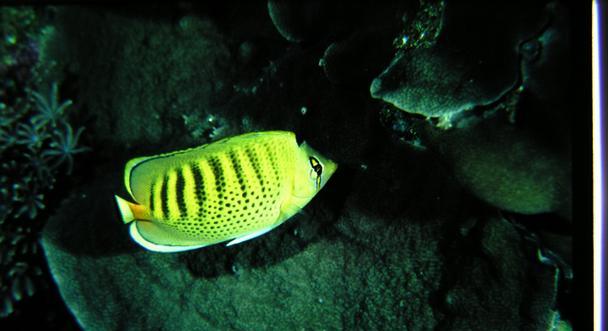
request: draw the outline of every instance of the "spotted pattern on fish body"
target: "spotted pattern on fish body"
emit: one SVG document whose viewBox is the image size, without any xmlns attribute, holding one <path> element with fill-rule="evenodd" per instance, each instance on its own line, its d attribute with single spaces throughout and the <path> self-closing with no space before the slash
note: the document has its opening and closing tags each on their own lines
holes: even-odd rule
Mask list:
<svg viewBox="0 0 608 331">
<path fill-rule="evenodd" d="M 337 167 L 332 161 L 324 158 L 306 144 L 298 145 L 292 132 L 272 131 L 247 134 L 224 139 L 208 145 L 156 156 L 139 158 L 129 161 L 125 170 L 125 185 L 137 205 L 116 197 L 124 223 L 132 222 L 131 233 L 133 239 L 148 249 L 166 252 L 192 249 L 232 239 L 236 242 L 243 241 L 276 227 L 306 205 L 320 189 L 319 181 L 324 185 Z M 309 161 L 311 157 L 322 161 L 326 170 L 322 174 L 319 168 L 312 168 Z"/>
</svg>

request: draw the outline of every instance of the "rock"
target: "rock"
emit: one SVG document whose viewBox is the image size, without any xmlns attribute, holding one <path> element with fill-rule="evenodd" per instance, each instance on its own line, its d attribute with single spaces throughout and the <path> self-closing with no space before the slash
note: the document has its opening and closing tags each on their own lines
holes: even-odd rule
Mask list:
<svg viewBox="0 0 608 331">
<path fill-rule="evenodd" d="M 569 14 L 562 4 L 551 2 L 544 9 L 549 22 L 543 30 L 542 33 L 520 44 L 520 52 L 523 58 L 522 65 L 523 86 L 543 102 L 553 105 L 558 104 L 557 100 L 563 100 L 567 95 L 568 79 L 572 73 L 567 70 L 559 72 L 554 68 L 565 68 L 571 62 L 572 56 L 570 47 L 571 39 L 569 28 L 570 24 Z"/>
<path fill-rule="evenodd" d="M 96 124 L 87 129 L 88 134 L 95 136 L 95 141 L 118 149 L 163 143 L 167 148 L 205 143 L 214 128 L 205 121 L 208 116 L 222 118 L 221 104 L 225 103 L 231 87 L 232 67 L 232 55 L 224 38 L 211 19 L 186 15 L 173 22 L 163 18 L 148 20 L 127 9 L 114 11 L 99 11 L 83 8 L 61 8 L 57 14 L 57 30 L 46 55 L 51 60 L 59 61 L 59 68 L 66 68 L 74 75 L 78 75 L 78 107 Z M 187 118 L 198 122 L 198 128 L 188 128 Z M 170 12 L 166 12 L 164 18 L 169 17 Z"/>
<path fill-rule="evenodd" d="M 499 4 L 480 2 L 463 4 L 450 2 L 446 5 L 440 34 L 432 46 L 409 49 L 399 51 L 389 65 L 372 83 L 370 89 L 372 97 L 381 99 L 408 113 L 418 114 L 428 117 L 448 117 L 481 105 L 489 105 L 518 85 L 520 66 L 517 50 L 519 44 L 537 33 L 544 21 L 540 9 L 532 6 L 523 7 L 509 2 Z"/>
<path fill-rule="evenodd" d="M 464 325 L 496 323 L 519 325 L 510 313 L 501 319 L 501 313 L 506 306 L 513 311 L 526 310 L 522 297 L 536 298 L 537 292 L 522 285 L 521 278 L 531 276 L 525 268 L 517 272 L 516 266 L 532 256 L 517 246 L 517 237 L 512 232 L 497 230 L 483 238 L 451 236 L 452 225 L 480 206 L 459 191 L 458 186 L 431 169 L 440 164 L 421 157 L 417 164 L 388 146 L 379 152 L 382 156 L 358 171 L 344 171 L 335 177 L 301 214 L 262 237 L 228 248 L 221 244 L 182 254 L 159 254 L 146 251 L 129 239 L 127 227 L 119 221 L 112 196 L 121 185 L 119 174 L 112 174 L 89 183 L 68 197 L 44 229 L 42 242 L 51 272 L 65 301 L 83 328 L 90 330 L 250 330 L 391 328 L 397 330 L 429 330 L 458 319 Z M 457 289 L 468 300 L 460 304 L 466 312 L 474 306 L 492 310 L 492 319 L 481 318 L 477 315 L 448 316 L 435 301 L 442 289 L 453 284 L 444 282 L 449 275 L 464 275 L 471 270 L 486 270 L 488 263 L 496 264 L 506 278 L 515 277 L 512 283 L 495 282 L 493 273 L 475 273 L 479 286 L 491 286 L 495 296 L 507 299 L 498 305 L 474 294 L 485 291 L 475 286 L 471 290 L 464 281 Z M 474 258 L 466 264 L 444 265 L 444 261 L 483 252 L 489 256 L 490 262 Z M 457 248 L 444 253 L 445 238 Z M 468 243 L 482 247 L 470 252 Z M 399 185 L 405 179 L 411 186 Z"/>
<path fill-rule="evenodd" d="M 545 140 L 563 150 L 571 150 L 572 120 L 576 113 L 572 100 L 576 94 L 572 93 L 572 83 L 578 71 L 576 66 L 572 65 L 572 42 L 570 34 L 571 25 L 568 11 L 558 3 L 552 2 L 546 6 L 545 11 L 549 21 L 542 33 L 520 45 L 522 56 L 522 86 L 525 92 L 522 99 L 523 109 L 517 113 L 516 121 L 522 126 L 526 126 L 542 132 Z"/>
<path fill-rule="evenodd" d="M 325 74 L 330 81 L 335 84 L 343 84 L 357 88 L 366 89 L 371 81 L 387 60 L 391 58 L 391 54 L 392 34 L 390 28 L 387 27 L 383 29 L 372 29 L 364 31 L 358 31 L 345 40 L 333 42 L 327 47 L 319 64 L 323 69 Z"/>
<path fill-rule="evenodd" d="M 571 164 L 569 156 L 545 146 L 534 133 L 523 131 L 504 123 L 499 118 L 485 121 L 467 129 L 450 130 L 438 133 L 435 142 L 442 154 L 446 157 L 459 181 L 477 197 L 498 208 L 524 214 L 531 214 L 557 212 L 568 219 L 571 206 Z"/>
<path fill-rule="evenodd" d="M 313 1 L 299 2 L 284 0 L 268 0 L 267 6 L 269 15 L 278 32 L 287 40 L 291 42 L 299 42 L 312 39 L 317 36 L 326 29 L 324 18 L 327 14 L 325 10 L 324 5 L 321 1 Z"/>
<path fill-rule="evenodd" d="M 443 299 L 446 314 L 441 329 L 452 330 L 488 330 L 492 329 L 511 330 L 547 330 L 552 325 L 554 314 L 553 307 L 557 296 L 556 269 L 542 265 L 526 256 L 523 243 L 515 228 L 503 219 L 491 218 L 478 224 L 476 233 L 463 240 L 455 240 L 445 247 L 450 273 L 446 274 L 444 282 L 446 289 Z M 532 283 L 527 277 L 532 277 Z"/>
<path fill-rule="evenodd" d="M 549 249 L 562 259 L 568 266 L 572 266 L 573 260 L 573 240 L 572 235 L 568 235 L 552 233 L 548 231 L 543 231 L 539 233 L 539 237 L 542 239 L 542 243 Z"/>
<path fill-rule="evenodd" d="M 349 38 L 351 34 L 357 31 L 382 29 L 399 23 L 399 19 L 404 10 L 411 10 L 412 3 L 398 1 L 380 6 L 372 0 L 366 0 L 355 3 L 348 1 L 335 1 L 331 2 L 314 0 L 310 1 L 268 0 L 268 13 L 276 29 L 282 37 L 288 41 L 306 46 L 320 42 L 327 46 L 329 42 L 340 41 Z"/>
<path fill-rule="evenodd" d="M 117 218 L 111 193 L 119 181 L 105 179 L 91 184 L 69 197 L 45 229 L 43 245 L 52 272 L 64 299 L 84 329 L 91 330 L 181 330 L 302 329 L 351 329 L 363 323 L 370 326 L 407 324 L 423 330 L 433 324 L 432 311 L 422 298 L 429 297 L 432 287 L 422 285 L 437 279 L 440 267 L 433 254 L 434 240 L 423 239 L 423 233 L 429 233 L 422 224 L 409 229 L 395 225 L 383 229 L 383 221 L 363 216 L 354 210 L 341 217 L 340 228 L 355 229 L 373 222 L 389 241 L 384 247 L 378 246 L 386 257 L 378 261 L 377 251 L 354 240 L 327 237 L 310 225 L 333 218 L 324 210 L 323 201 L 318 201 L 310 212 L 317 217 L 296 217 L 283 227 L 246 244 L 228 248 L 220 245 L 184 254 L 156 254 L 143 250 L 129 239 L 127 228 Z M 419 244 L 426 246 L 424 259 L 413 257 Z M 412 314 L 426 318 L 409 319 Z M 88 210 L 87 217 L 82 217 L 82 210 Z M 399 263 L 410 260 L 417 263 Z"/>
<path fill-rule="evenodd" d="M 564 31 L 568 25 L 567 16 L 563 8 L 552 2 L 544 8 L 529 8 L 523 11 L 525 19 L 502 32 L 493 31 L 499 24 L 489 24 L 492 15 L 502 15 L 503 19 L 515 13 L 515 5 L 510 4 L 498 11 L 471 11 L 467 19 L 481 25 L 474 29 L 479 35 L 471 39 L 461 25 L 466 5 L 448 4 L 444 16 L 443 29 L 436 42 L 430 46 L 401 50 L 389 67 L 372 85 L 372 93 L 410 114 L 418 114 L 435 119 L 431 123 L 443 128 L 453 128 L 444 132 L 431 128 L 429 124 L 413 126 L 424 131 L 433 131 L 421 145 L 429 145 L 443 154 L 463 185 L 479 198 L 498 208 L 524 214 L 555 212 L 567 219 L 571 219 L 571 141 L 570 114 L 566 80 L 569 74 L 557 75 L 568 61 L 568 33 Z M 475 42 L 483 37 L 496 39 L 491 42 L 492 47 L 480 46 Z M 398 122 L 392 121 L 387 127 L 394 128 Z"/>
</svg>

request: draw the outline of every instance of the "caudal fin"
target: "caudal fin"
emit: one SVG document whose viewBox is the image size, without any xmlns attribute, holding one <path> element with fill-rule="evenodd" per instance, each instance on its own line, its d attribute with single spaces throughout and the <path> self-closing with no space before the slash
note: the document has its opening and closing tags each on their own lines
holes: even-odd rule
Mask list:
<svg viewBox="0 0 608 331">
<path fill-rule="evenodd" d="M 136 219 L 132 209 L 133 204 L 123 199 L 116 195 L 115 194 L 115 199 L 121 216 L 122 220 L 125 224 L 129 223 L 135 220 Z"/>
</svg>

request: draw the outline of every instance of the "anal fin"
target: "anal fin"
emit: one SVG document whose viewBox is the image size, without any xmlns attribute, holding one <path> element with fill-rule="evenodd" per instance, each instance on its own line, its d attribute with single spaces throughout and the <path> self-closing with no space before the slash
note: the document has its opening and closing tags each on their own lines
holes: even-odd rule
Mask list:
<svg viewBox="0 0 608 331">
<path fill-rule="evenodd" d="M 131 223 L 130 228 L 130 234 L 133 240 L 146 249 L 151 251 L 165 253 L 171 253 L 192 250 L 211 245 L 207 243 L 201 244 L 173 245 L 156 243 L 143 237 L 141 231 L 143 230 L 146 234 L 148 236 L 154 237 L 162 235 L 162 231 L 157 224 L 146 221 L 136 221 Z"/>
<path fill-rule="evenodd" d="M 237 238 L 229 242 L 226 246 L 231 246 L 260 236 L 272 230 L 272 229 L 276 227 L 276 225 L 274 225 L 267 228 L 262 229 L 257 231 Z"/>
</svg>

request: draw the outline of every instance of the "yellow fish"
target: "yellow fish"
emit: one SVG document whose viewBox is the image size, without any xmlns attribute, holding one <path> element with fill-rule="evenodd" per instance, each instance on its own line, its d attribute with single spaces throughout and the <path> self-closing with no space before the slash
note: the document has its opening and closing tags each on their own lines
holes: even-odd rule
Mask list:
<svg viewBox="0 0 608 331">
<path fill-rule="evenodd" d="M 337 168 L 337 164 L 322 156 L 305 143 L 298 146 L 294 133 L 283 131 L 267 131 L 250 133 L 227 138 L 202 146 L 155 156 L 135 158 L 127 163 L 124 175 L 125 185 L 135 204 L 115 196 L 123 222 L 130 223 L 130 234 L 134 241 L 149 250 L 160 252 L 176 252 L 194 249 L 230 240 L 228 246 L 260 236 L 281 224 L 303 208 L 327 182 Z"/>
</svg>

